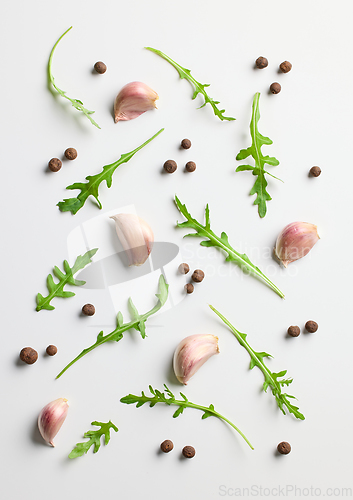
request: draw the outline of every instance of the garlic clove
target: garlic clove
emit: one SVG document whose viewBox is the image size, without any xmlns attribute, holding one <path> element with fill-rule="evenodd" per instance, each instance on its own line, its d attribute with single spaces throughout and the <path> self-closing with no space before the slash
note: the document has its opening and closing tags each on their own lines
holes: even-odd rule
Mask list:
<svg viewBox="0 0 353 500">
<path fill-rule="evenodd" d="M 131 82 L 124 86 L 116 97 L 114 104 L 114 110 L 115 124 L 119 121 L 127 121 L 136 118 L 145 112 L 152 109 L 156 108 L 155 102 L 159 97 L 157 93 L 145 84 L 141 82 Z"/>
<path fill-rule="evenodd" d="M 285 268 L 288 264 L 301 258 L 307 255 L 320 238 L 317 231 L 317 226 L 313 224 L 305 222 L 293 222 L 285 227 L 278 236 L 275 248 L 275 255 L 283 264 Z"/>
<path fill-rule="evenodd" d="M 152 250 L 154 239 L 153 231 L 149 225 L 141 218 L 134 214 L 118 214 L 110 217 L 115 221 L 117 235 L 128 258 L 129 266 L 133 265 L 138 266 L 142 265 L 146 261 Z"/>
<path fill-rule="evenodd" d="M 69 406 L 66 399 L 60 398 L 46 405 L 41 411 L 38 418 L 38 426 L 40 433 L 45 441 L 54 447 L 53 439 L 57 434 L 66 418 Z"/>
<path fill-rule="evenodd" d="M 189 380 L 210 357 L 219 352 L 218 341 L 218 337 L 210 334 L 197 334 L 186 337 L 182 340 L 177 347 L 174 354 L 173 365 L 174 371 L 177 378 L 180 382 L 186 385 Z"/>
</svg>

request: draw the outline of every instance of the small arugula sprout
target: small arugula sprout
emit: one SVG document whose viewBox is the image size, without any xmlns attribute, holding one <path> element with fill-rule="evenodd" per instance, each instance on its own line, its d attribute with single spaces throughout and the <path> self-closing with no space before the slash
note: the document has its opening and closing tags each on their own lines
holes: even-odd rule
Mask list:
<svg viewBox="0 0 353 500">
<path fill-rule="evenodd" d="M 272 359 L 272 356 L 265 352 L 258 352 L 254 351 L 246 340 L 247 335 L 236 330 L 234 326 L 218 311 L 214 307 L 210 305 L 211 310 L 215 312 L 219 317 L 229 328 L 242 347 L 244 347 L 249 354 L 251 359 L 250 364 L 250 370 L 256 366 L 263 372 L 264 377 L 263 389 L 266 393 L 268 388 L 270 388 L 280 410 L 285 414 L 284 405 L 287 409 L 288 413 L 292 413 L 297 419 L 303 420 L 305 419 L 304 415 L 300 412 L 298 407 L 293 405 L 288 399 L 296 399 L 295 397 L 286 393 L 282 393 L 282 388 L 291 384 L 294 379 L 283 379 L 288 370 L 284 370 L 277 373 L 271 372 L 264 362 L 264 358 L 268 357 Z"/>
<path fill-rule="evenodd" d="M 77 443 L 74 448 L 68 456 L 71 460 L 72 459 L 83 456 L 93 445 L 94 447 L 93 453 L 97 453 L 101 445 L 101 436 L 104 436 L 105 445 L 109 444 L 110 438 L 110 429 L 112 429 L 116 432 L 118 432 L 118 428 L 110 421 L 106 423 L 96 421 L 92 421 L 91 425 L 100 427 L 100 429 L 88 431 L 84 434 L 84 438 L 89 438 L 89 441 L 85 442 Z"/>
<path fill-rule="evenodd" d="M 181 400 L 176 399 L 174 395 L 167 386 L 164 383 L 165 393 L 155 389 L 154 390 L 150 384 L 149 389 L 153 397 L 149 397 L 142 391 L 140 396 L 130 394 L 120 399 L 120 402 L 127 404 L 136 404 L 137 409 L 146 403 L 149 403 L 151 408 L 158 403 L 163 403 L 167 405 L 174 405 L 178 406 L 177 410 L 173 413 L 173 418 L 175 418 L 182 414 L 185 408 L 192 408 L 200 410 L 204 412 L 201 418 L 205 419 L 211 416 L 219 418 L 227 423 L 239 433 L 250 447 L 252 450 L 254 448 L 242 432 L 229 420 L 216 411 L 213 404 L 211 404 L 207 407 L 190 402 L 184 394 L 180 392 Z"/>
<path fill-rule="evenodd" d="M 57 87 L 55 83 L 54 78 L 52 72 L 52 61 L 54 52 L 58 44 L 61 40 L 72 28 L 72 26 L 67 30 L 65 31 L 57 41 L 53 47 L 51 51 L 48 63 L 48 79 L 49 85 L 51 84 L 58 93 L 60 95 L 71 102 L 72 106 L 79 111 L 81 111 L 90 121 L 93 125 L 100 129 L 100 126 L 95 122 L 91 116 L 94 112 L 87 109 L 83 106 L 83 102 L 77 99 L 73 99 L 67 96 L 66 92 Z"/>
<path fill-rule="evenodd" d="M 59 283 L 55 283 L 52 274 L 47 275 L 47 286 L 49 293 L 45 298 L 38 292 L 36 299 L 37 304 L 36 311 L 39 311 L 43 309 L 52 310 L 56 309 L 50 303 L 53 298 L 58 297 L 66 298 L 75 296 L 75 292 L 64 291 L 64 286 L 67 284 L 75 286 L 81 286 L 85 284 L 85 281 L 73 279 L 75 274 L 92 262 L 91 258 L 95 255 L 99 248 L 95 248 L 86 252 L 83 256 L 78 256 L 72 268 L 71 268 L 66 260 L 64 260 L 63 265 L 65 273 L 60 270 L 56 265 L 53 269 L 53 273 L 55 277 L 59 279 Z"/>
<path fill-rule="evenodd" d="M 274 141 L 260 134 L 258 130 L 258 122 L 260 118 L 259 103 L 260 93 L 256 93 L 253 100 L 252 111 L 252 115 L 250 125 L 250 132 L 252 140 L 252 145 L 246 149 L 241 150 L 236 157 L 236 160 L 243 160 L 251 155 L 255 161 L 255 167 L 250 165 L 242 165 L 236 168 L 236 172 L 243 171 L 252 171 L 253 175 L 257 177 L 253 187 L 250 192 L 250 195 L 258 194 L 253 204 L 258 206 L 258 212 L 260 217 L 262 218 L 266 215 L 267 209 L 266 202 L 272 199 L 266 189 L 268 183 L 265 177 L 265 173 L 278 180 L 283 181 L 264 169 L 266 163 L 271 166 L 275 166 L 279 165 L 279 161 L 275 157 L 263 156 L 260 148 L 264 145 L 271 145 Z"/>
<path fill-rule="evenodd" d="M 156 296 L 158 300 L 157 304 L 149 311 L 141 315 L 138 312 L 136 307 L 133 303 L 131 297 L 128 303 L 130 312 L 132 319 L 131 321 L 124 324 L 123 321 L 123 316 L 120 310 L 117 316 L 117 327 L 110 333 L 104 336 L 102 331 L 98 334 L 96 342 L 92 345 L 84 350 L 75 358 L 57 375 L 56 379 L 60 378 L 73 364 L 97 347 L 109 341 L 120 341 L 123 337 L 123 333 L 133 328 L 140 332 L 142 338 L 146 338 L 146 330 L 145 323 L 148 317 L 158 312 L 166 302 L 168 297 L 168 290 L 169 286 L 166 282 L 162 274 L 159 279 L 159 290 Z"/>
<path fill-rule="evenodd" d="M 215 115 L 219 117 L 221 120 L 232 121 L 236 119 L 232 117 L 228 117 L 224 116 L 225 110 L 220 110 L 217 106 L 219 103 L 219 101 L 215 101 L 209 96 L 205 90 L 205 88 L 211 86 L 208 84 L 202 84 L 194 79 L 196 78 L 191 75 L 191 71 L 181 66 L 165 54 L 159 50 L 149 47 L 144 48 L 153 52 L 161 57 L 171 64 L 178 72 L 181 79 L 187 79 L 194 88 L 194 92 L 192 97 L 193 101 L 200 93 L 204 98 L 205 102 L 198 109 L 204 108 L 208 102 L 212 107 Z"/>
</svg>

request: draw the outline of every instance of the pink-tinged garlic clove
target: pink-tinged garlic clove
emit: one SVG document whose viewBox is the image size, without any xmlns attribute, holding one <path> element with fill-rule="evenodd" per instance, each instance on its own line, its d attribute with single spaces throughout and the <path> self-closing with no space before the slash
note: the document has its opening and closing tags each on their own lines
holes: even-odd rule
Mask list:
<svg viewBox="0 0 353 500">
<path fill-rule="evenodd" d="M 133 265 L 138 266 L 142 265 L 146 261 L 152 250 L 154 239 L 154 235 L 150 226 L 141 218 L 134 214 L 118 214 L 110 217 L 115 221 L 117 235 L 128 258 L 129 266 Z"/>
<path fill-rule="evenodd" d="M 54 447 L 53 439 L 57 434 L 60 429 L 66 418 L 69 406 L 66 399 L 60 398 L 46 405 L 41 411 L 38 418 L 38 426 L 40 433 L 45 441 Z"/>
<path fill-rule="evenodd" d="M 283 264 L 285 268 L 288 264 L 301 258 L 307 255 L 320 238 L 317 232 L 317 226 L 313 224 L 305 222 L 293 222 L 285 227 L 278 236 L 275 248 L 275 255 Z"/>
<path fill-rule="evenodd" d="M 219 352 L 218 341 L 218 337 L 210 334 L 197 334 L 186 337 L 182 340 L 177 347 L 174 354 L 173 365 L 175 374 L 178 380 L 185 385 L 198 370 L 210 357 Z"/>
<path fill-rule="evenodd" d="M 124 86 L 116 97 L 114 104 L 114 110 L 115 124 L 119 121 L 126 121 L 134 119 L 149 110 L 156 108 L 155 102 L 159 97 L 157 93 L 145 84 L 141 82 L 131 82 Z"/>
</svg>

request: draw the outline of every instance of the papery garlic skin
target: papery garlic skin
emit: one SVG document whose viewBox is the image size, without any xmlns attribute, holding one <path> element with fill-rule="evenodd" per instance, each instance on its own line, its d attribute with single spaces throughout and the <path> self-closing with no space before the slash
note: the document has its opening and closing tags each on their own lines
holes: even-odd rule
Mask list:
<svg viewBox="0 0 353 500">
<path fill-rule="evenodd" d="M 197 334 L 186 337 L 180 342 L 175 351 L 173 361 L 173 366 L 175 374 L 178 380 L 185 385 L 204 363 L 213 355 L 219 353 L 218 341 L 218 337 L 210 334 Z"/>
<path fill-rule="evenodd" d="M 131 82 L 124 86 L 116 97 L 114 104 L 114 114 L 115 124 L 119 121 L 128 121 L 136 118 L 145 112 L 152 109 L 157 108 L 155 102 L 159 97 L 157 93 L 145 84 L 141 82 Z"/>
<path fill-rule="evenodd" d="M 125 214 L 121 213 L 110 217 L 115 221 L 117 235 L 128 258 L 129 266 L 133 265 L 138 266 L 142 265 L 146 261 L 152 250 L 154 239 L 154 235 L 150 226 L 141 218 L 134 214 Z"/>
<path fill-rule="evenodd" d="M 40 433 L 45 441 L 54 447 L 53 439 L 57 434 L 60 429 L 66 418 L 69 406 L 66 399 L 60 398 L 46 405 L 41 411 L 38 418 L 38 426 Z"/>
<path fill-rule="evenodd" d="M 275 248 L 275 255 L 283 264 L 285 268 L 288 264 L 301 258 L 307 255 L 320 238 L 317 231 L 317 226 L 313 224 L 305 222 L 293 222 L 285 227 L 278 236 Z"/>
</svg>

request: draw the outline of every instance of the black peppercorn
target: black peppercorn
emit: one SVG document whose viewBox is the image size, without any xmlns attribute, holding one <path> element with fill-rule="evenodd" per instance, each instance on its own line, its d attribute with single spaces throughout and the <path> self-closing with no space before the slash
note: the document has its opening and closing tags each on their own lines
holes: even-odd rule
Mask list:
<svg viewBox="0 0 353 500">
<path fill-rule="evenodd" d="M 178 269 L 181 274 L 186 274 L 188 273 L 190 269 L 188 264 L 187 263 L 183 263 L 181 264 L 180 264 Z"/>
<path fill-rule="evenodd" d="M 181 142 L 181 147 L 184 149 L 189 149 L 191 146 L 191 141 L 188 139 L 183 139 Z"/>
<path fill-rule="evenodd" d="M 192 280 L 197 283 L 198 283 L 202 282 L 205 276 L 204 272 L 201 270 L 198 269 L 194 271 L 192 275 Z"/>
<path fill-rule="evenodd" d="M 292 68 L 292 64 L 288 61 L 285 61 L 281 63 L 279 67 L 282 72 L 284 73 L 288 73 Z"/>
<path fill-rule="evenodd" d="M 174 446 L 172 441 L 170 440 L 166 440 L 161 443 L 160 447 L 163 452 L 166 453 L 170 452 L 173 448 Z"/>
<path fill-rule="evenodd" d="M 308 321 L 307 321 L 305 325 L 305 328 L 307 332 L 312 333 L 316 332 L 318 329 L 318 324 L 314 321 L 310 321 L 312 320 Z"/>
<path fill-rule="evenodd" d="M 186 287 L 184 287 L 187 293 L 188 294 L 193 293 L 194 289 L 194 288 L 193 284 L 189 283 L 184 286 Z"/>
<path fill-rule="evenodd" d="M 257 68 L 260 69 L 266 68 L 268 66 L 268 62 L 267 58 L 260 56 L 262 57 L 257 58 L 256 62 L 255 63 Z"/>
<path fill-rule="evenodd" d="M 300 334 L 300 328 L 297 326 L 290 326 L 287 331 L 288 335 L 290 335 L 292 337 L 298 337 Z"/>
<path fill-rule="evenodd" d="M 274 94 L 278 94 L 281 90 L 281 85 L 277 82 L 275 82 L 271 84 L 270 89 L 271 93 Z"/>
<path fill-rule="evenodd" d="M 321 174 L 321 170 L 320 167 L 316 166 L 313 166 L 310 170 L 310 172 L 311 176 L 316 177 L 317 177 Z"/>
<path fill-rule="evenodd" d="M 287 442 L 282 442 L 278 444 L 277 449 L 279 453 L 285 455 L 290 453 L 291 451 L 291 445 Z"/>
<path fill-rule="evenodd" d="M 196 452 L 195 451 L 194 447 L 190 446 L 185 446 L 182 451 L 183 456 L 186 458 L 192 458 L 194 457 Z"/>
<path fill-rule="evenodd" d="M 54 356 L 57 352 L 57 347 L 54 345 L 49 345 L 46 349 L 46 353 L 50 356 Z"/>
<path fill-rule="evenodd" d="M 196 169 L 196 163 L 192 161 L 190 161 L 186 163 L 185 168 L 188 172 L 194 172 Z"/>
<path fill-rule="evenodd" d="M 95 307 L 91 304 L 85 304 L 82 308 L 82 313 L 88 316 L 93 316 L 95 313 Z"/>
<path fill-rule="evenodd" d="M 99 74 L 104 74 L 106 72 L 107 68 L 107 67 L 104 62 L 98 61 L 100 62 L 96 62 L 94 66 L 95 71 Z"/>
<path fill-rule="evenodd" d="M 77 158 L 77 153 L 76 149 L 72 148 L 67 148 L 64 153 L 65 157 L 69 160 L 73 160 Z"/>
<path fill-rule="evenodd" d="M 172 173 L 176 171 L 177 167 L 177 163 L 173 160 L 167 160 L 164 164 L 163 166 L 164 170 L 168 173 Z"/>
<path fill-rule="evenodd" d="M 20 359 L 24 362 L 28 364 L 32 364 L 36 362 L 38 358 L 38 354 L 37 351 L 30 347 L 26 347 L 22 349 L 20 353 Z"/>
<path fill-rule="evenodd" d="M 49 169 L 53 172 L 56 172 L 60 170 L 62 166 L 62 163 L 60 159 L 56 158 L 52 158 L 49 162 L 48 165 Z"/>
</svg>

